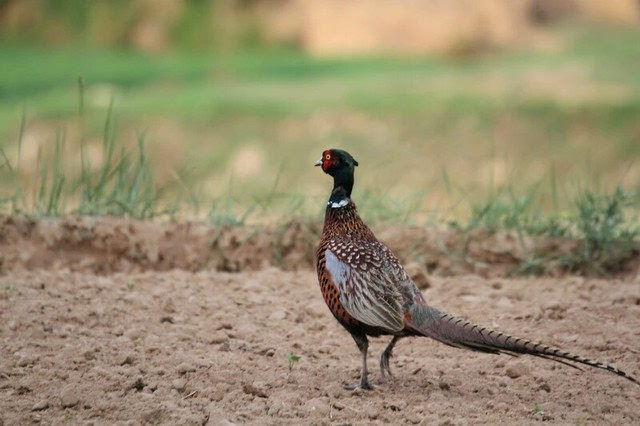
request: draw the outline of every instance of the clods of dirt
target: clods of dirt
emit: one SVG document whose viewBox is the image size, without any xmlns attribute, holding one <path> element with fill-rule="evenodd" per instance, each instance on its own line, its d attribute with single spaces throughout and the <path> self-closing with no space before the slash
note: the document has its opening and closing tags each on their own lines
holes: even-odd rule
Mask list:
<svg viewBox="0 0 640 426">
<path fill-rule="evenodd" d="M 118 272 L 132 273 L 178 269 L 194 272 L 214 270 L 225 272 L 253 271 L 273 266 L 286 270 L 313 269 L 316 249 L 322 224 L 294 221 L 277 226 L 253 227 L 214 227 L 198 222 L 164 223 L 133 221 L 123 218 L 72 217 L 37 221 L 13 217 L 0 218 L 0 274 L 30 270 L 68 269 L 75 272 L 89 272 L 102 275 Z M 430 275 L 449 276 L 472 273 L 486 277 L 508 277 L 515 273 L 526 271 L 558 276 L 567 272 L 566 260 L 581 251 L 579 241 L 527 236 L 508 231 L 493 233 L 481 230 L 466 233 L 449 229 L 413 227 L 382 226 L 374 229 L 379 239 L 387 244 L 403 263 L 421 289 L 430 287 Z M 608 271 L 611 276 L 624 277 L 637 275 L 640 265 L 640 248 L 625 252 Z M 170 298 L 163 307 L 168 316 L 173 313 Z M 134 280 L 126 284 L 135 288 Z"/>
<path fill-rule="evenodd" d="M 371 339 L 369 366 L 374 391 L 346 391 L 342 385 L 358 381 L 361 358 L 353 341 L 330 314 L 321 297 L 313 271 L 284 271 L 274 268 L 239 273 L 175 270 L 101 274 L 74 272 L 65 267 L 45 270 L 15 270 L 0 277 L 0 424 L 153 424 L 157 425 L 406 424 L 529 424 L 541 421 L 553 424 L 633 424 L 640 424 L 639 387 L 615 375 L 586 367 L 581 371 L 535 357 L 512 358 L 456 349 L 425 338 L 403 339 L 397 345 L 390 365 L 396 377 L 385 382 L 379 373 L 377 357 L 389 338 Z M 529 278 L 493 280 L 474 275 L 450 277 L 430 276 L 431 286 L 423 292 L 429 302 L 442 309 L 483 324 L 612 363 L 639 378 L 640 305 L 615 302 L 639 296 L 639 282 L 621 280 Z"/>
</svg>

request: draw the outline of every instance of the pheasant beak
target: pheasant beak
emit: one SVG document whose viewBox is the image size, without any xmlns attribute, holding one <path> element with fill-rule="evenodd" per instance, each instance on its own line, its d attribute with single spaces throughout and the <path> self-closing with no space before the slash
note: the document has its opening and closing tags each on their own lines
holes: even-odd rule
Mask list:
<svg viewBox="0 0 640 426">
<path fill-rule="evenodd" d="M 321 158 L 315 162 L 314 166 L 322 166 L 323 162 L 322 158 Z"/>
</svg>

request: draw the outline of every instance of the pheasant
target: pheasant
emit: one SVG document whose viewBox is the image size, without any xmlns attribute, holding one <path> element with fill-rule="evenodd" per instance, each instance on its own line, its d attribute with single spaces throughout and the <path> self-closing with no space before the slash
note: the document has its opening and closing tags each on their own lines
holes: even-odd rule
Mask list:
<svg viewBox="0 0 640 426">
<path fill-rule="evenodd" d="M 354 168 L 359 164 L 348 152 L 337 149 L 325 150 L 315 165 L 321 167 L 323 171 L 333 177 L 334 185 L 326 208 L 324 225 L 321 239 L 317 252 L 317 273 L 322 295 L 331 312 L 341 325 L 350 333 L 361 353 L 362 359 L 360 383 L 344 387 L 348 389 L 373 389 L 368 380 L 367 358 L 368 336 L 375 337 L 385 335 L 394 336 L 381 354 L 379 364 L 382 377 L 392 376 L 389 363 L 395 345 L 402 337 L 415 336 L 429 337 L 450 346 L 495 354 L 528 354 L 553 360 L 577 368 L 570 361 L 609 371 L 640 385 L 638 380 L 614 366 L 567 352 L 561 349 L 502 333 L 473 323 L 441 311 L 427 304 L 423 296 L 389 248 L 377 240 L 370 228 L 360 219 L 355 205 L 350 198 L 354 182 Z"/>
</svg>

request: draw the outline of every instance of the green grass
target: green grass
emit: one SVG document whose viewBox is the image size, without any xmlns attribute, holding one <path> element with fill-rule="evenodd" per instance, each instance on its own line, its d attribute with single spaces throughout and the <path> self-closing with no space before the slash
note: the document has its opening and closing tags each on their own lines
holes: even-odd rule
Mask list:
<svg viewBox="0 0 640 426">
<path fill-rule="evenodd" d="M 21 174 L 23 143 L 27 120 L 23 116 L 17 141 L 17 154 L 13 161 L 1 147 L 0 154 L 4 161 L 2 171 L 6 170 L 8 186 L 13 188 L 13 192 L 0 199 L 0 208 L 5 207 L 13 215 L 25 214 L 37 217 L 50 217 L 68 214 L 95 215 L 124 215 L 136 218 L 149 218 L 157 215 L 170 213 L 168 209 L 158 210 L 157 202 L 163 190 L 155 184 L 144 146 L 144 135 L 139 135 L 137 141 L 137 150 L 132 152 L 122 147 L 117 147 L 117 139 L 113 129 L 111 108 L 109 108 L 103 128 L 102 143 L 102 161 L 93 168 L 89 158 L 85 155 L 86 148 L 83 133 L 79 137 L 76 175 L 68 165 L 68 150 L 64 150 L 67 142 L 66 134 L 63 128 L 59 128 L 56 135 L 52 157 L 45 159 L 42 149 L 38 148 L 35 173 L 27 177 Z M 83 90 L 82 81 L 80 83 L 80 94 Z M 82 100 L 79 114 L 82 114 Z"/>
<path fill-rule="evenodd" d="M 297 355 L 294 354 L 290 352 L 287 356 L 287 361 L 288 367 L 291 372 L 293 368 L 296 362 L 297 363 L 301 358 L 301 356 Z"/>
<path fill-rule="evenodd" d="M 515 229 L 521 234 L 570 235 L 588 239 L 593 230 L 565 226 L 568 220 L 578 224 L 585 192 L 599 200 L 615 196 L 618 187 L 635 202 L 620 207 L 625 217 L 616 229 L 632 229 L 628 212 L 636 208 L 640 177 L 638 126 L 640 119 L 640 47 L 638 30 L 569 26 L 560 29 L 567 46 L 553 51 L 509 51 L 458 58 L 368 58 L 318 59 L 290 50 L 227 53 L 185 52 L 154 56 L 131 51 L 73 46 L 48 50 L 18 43 L 0 43 L 0 149 L 0 208 L 3 212 L 55 217 L 67 214 L 198 217 L 220 225 L 239 226 L 250 222 L 296 217 L 320 219 L 330 181 L 311 165 L 323 149 L 334 146 L 349 149 L 360 162 L 354 196 L 365 219 L 373 223 L 440 224 L 453 221 L 461 231 Z M 598 200 L 590 209 L 607 213 Z M 589 259 L 600 247 L 585 248 Z"/>
<path fill-rule="evenodd" d="M 310 204 L 318 204 L 316 198 L 279 189 L 281 184 L 279 174 L 268 190 L 244 203 L 234 192 L 234 182 L 228 181 L 225 194 L 216 198 L 201 196 L 188 181 L 188 173 L 175 174 L 176 188 L 158 182 L 156 178 L 163 163 L 150 161 L 144 134 L 137 134 L 134 150 L 124 146 L 114 129 L 113 114 L 110 107 L 103 124 L 100 162 L 93 162 L 87 152 L 86 135 L 81 132 L 76 140 L 70 140 L 62 127 L 57 131 L 50 157 L 38 148 L 35 171 L 30 174 L 22 170 L 23 141 L 28 125 L 24 117 L 21 122 L 15 158 L 0 148 L 0 156 L 3 160 L 0 171 L 5 177 L 5 186 L 13 190 L 0 199 L 0 212 L 13 215 L 27 215 L 35 218 L 56 217 L 74 214 L 95 216 L 112 215 L 143 219 L 158 217 L 195 216 L 205 210 L 204 218 L 212 225 L 225 227 L 264 222 L 266 218 L 273 217 L 285 225 L 292 219 L 319 221 L 321 208 L 312 213 L 305 209 Z M 551 187 L 553 209 L 543 211 L 543 195 L 538 184 L 518 193 L 513 187 L 503 187 L 493 190 L 485 197 L 466 197 L 458 202 L 469 203 L 470 217 L 459 220 L 450 220 L 448 226 L 465 237 L 460 255 L 468 261 L 473 262 L 468 252 L 470 242 L 481 233 L 515 231 L 524 252 L 531 253 L 511 273 L 516 274 L 543 274 L 560 268 L 564 271 L 605 276 L 616 274 L 639 252 L 640 224 L 637 213 L 640 209 L 640 191 L 630 191 L 618 186 L 611 192 L 599 192 L 586 188 L 576 191 L 572 200 L 560 203 L 558 187 Z M 357 202 L 366 221 L 376 224 L 410 225 L 416 223 L 417 215 L 426 213 L 430 224 L 441 224 L 442 212 L 424 212 L 429 199 L 429 193 L 415 192 L 403 196 L 371 188 L 360 191 Z M 529 237 L 571 240 L 575 242 L 570 249 L 538 251 L 539 243 Z M 446 172 L 442 176 L 445 189 L 453 194 L 455 186 Z M 84 117 L 82 94 L 79 111 L 80 120 Z M 68 145 L 77 146 L 77 150 L 69 150 Z M 131 291 L 136 283 L 127 283 Z"/>
<path fill-rule="evenodd" d="M 170 114 L 175 117 L 207 121 L 243 114 L 276 117 L 311 113 L 320 108 L 347 108 L 373 113 L 411 116 L 442 111 L 461 115 L 482 113 L 486 119 L 508 110 L 527 115 L 568 115 L 562 121 L 577 115 L 591 114 L 606 121 L 629 120 L 638 115 L 640 82 L 640 49 L 636 43 L 638 32 L 630 30 L 603 31 L 595 28 L 569 30 L 575 40 L 570 49 L 559 52 L 516 52 L 454 60 L 427 58 L 389 60 L 381 58 L 341 59 L 314 59 L 294 51 L 280 51 L 248 53 L 178 53 L 156 56 L 127 51 L 92 49 L 80 46 L 49 50 L 7 43 L 0 47 L 0 62 L 4 63 L 0 77 L 0 95 L 4 101 L 0 109 L 0 134 L 7 134 L 22 106 L 38 117 L 65 117 L 73 114 L 77 108 L 73 87 L 78 76 L 83 76 L 89 87 L 107 86 L 113 90 L 120 110 L 134 122 L 143 114 Z M 612 82 L 628 90 L 628 98 L 613 105 L 596 97 L 575 105 L 565 105 L 551 93 L 521 94 L 522 85 L 533 74 L 552 75 L 573 70 L 595 89 Z M 569 74 L 567 84 L 575 83 Z M 496 81 L 499 87 L 490 87 Z"/>
<path fill-rule="evenodd" d="M 619 186 L 611 193 L 595 193 L 590 190 L 583 190 L 573 199 L 569 208 L 560 214 L 545 214 L 539 211 L 534 189 L 528 195 L 516 197 L 511 193 L 501 193 L 473 206 L 471 218 L 463 225 L 452 223 L 453 228 L 467 235 L 466 251 L 475 231 L 482 230 L 492 233 L 508 230 L 516 231 L 521 247 L 526 251 L 534 249 L 530 257 L 522 261 L 519 267 L 512 271 L 513 274 L 542 274 L 556 266 L 566 271 L 605 276 L 612 274 L 620 270 L 621 266 L 640 252 L 640 221 L 637 214 L 640 209 L 640 192 L 627 192 Z M 567 239 L 576 241 L 572 250 L 553 249 L 540 252 L 535 250 L 536 243 L 525 237 L 541 237 L 552 240 Z"/>
</svg>

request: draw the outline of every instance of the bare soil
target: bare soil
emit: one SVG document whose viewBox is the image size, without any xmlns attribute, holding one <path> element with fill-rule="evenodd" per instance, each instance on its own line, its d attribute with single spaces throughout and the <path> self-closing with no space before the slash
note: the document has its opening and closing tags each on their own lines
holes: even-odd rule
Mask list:
<svg viewBox="0 0 640 426">
<path fill-rule="evenodd" d="M 36 269 L 53 270 L 67 269 L 73 272 L 89 272 L 102 275 L 120 272 L 126 273 L 171 270 L 240 272 L 274 266 L 284 270 L 307 270 L 315 268 L 315 252 L 323 224 L 315 222 L 293 221 L 275 226 L 245 227 L 213 227 L 201 222 L 166 223 L 112 218 L 72 217 L 37 221 L 24 218 L 0 217 L 0 274 Z M 541 273 L 560 277 L 571 271 L 565 259 L 582 255 L 583 248 L 577 240 L 520 235 L 515 231 L 489 232 L 478 229 L 469 232 L 421 227 L 377 226 L 373 229 L 379 239 L 387 244 L 423 288 L 428 283 L 420 275 L 454 276 L 464 274 L 476 274 L 486 278 L 511 276 L 527 267 L 538 265 Z M 607 272 L 616 278 L 627 279 L 635 277 L 640 272 L 640 246 L 630 249 L 616 251 L 612 246 Z M 582 267 L 585 273 L 593 272 L 589 267 Z"/>
<path fill-rule="evenodd" d="M 640 424 L 640 386 L 595 368 L 579 371 L 544 359 L 487 355 L 452 348 L 427 339 L 404 339 L 398 344 L 392 363 L 395 380 L 382 382 L 376 359 L 389 338 L 373 339 L 369 360 L 374 391 L 346 391 L 342 385 L 357 381 L 361 359 L 351 338 L 333 319 L 321 298 L 314 271 L 302 259 L 295 270 L 285 271 L 266 262 L 231 273 L 219 269 L 214 262 L 191 268 L 178 264 L 152 268 L 112 241 L 105 243 L 109 250 L 101 252 L 92 244 L 68 240 L 56 248 L 36 239 L 47 233 L 24 228 L 22 234 L 6 224 L 0 237 L 0 333 L 0 425 L 49 424 L 274 424 L 536 424 Z M 640 377 L 640 277 L 631 275 L 607 280 L 571 276 L 517 279 L 461 272 L 457 274 L 430 274 L 422 284 L 427 300 L 436 306 L 488 326 L 555 345 L 617 365 L 636 377 Z M 158 250 L 162 253 L 194 250 L 190 241 L 177 239 Z M 301 357 L 290 365 L 289 353 Z M 121 235 L 133 235 L 124 228 Z"/>
</svg>

